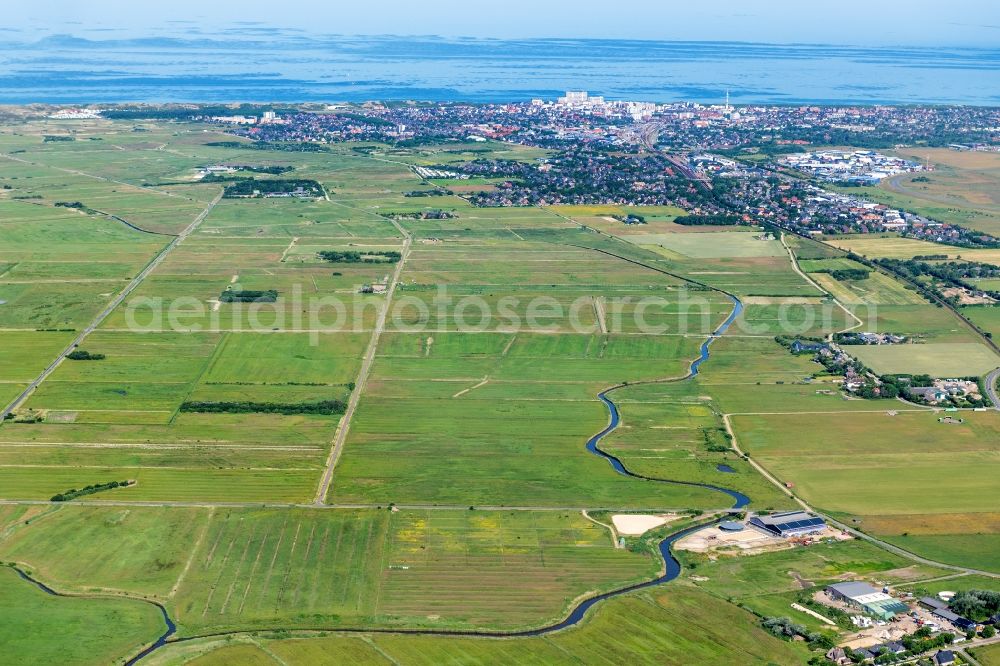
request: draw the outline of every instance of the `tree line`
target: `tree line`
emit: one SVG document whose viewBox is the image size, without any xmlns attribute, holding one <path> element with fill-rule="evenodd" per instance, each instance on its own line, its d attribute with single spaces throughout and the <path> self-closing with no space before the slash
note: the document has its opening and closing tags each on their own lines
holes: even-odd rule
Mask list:
<svg viewBox="0 0 1000 666">
<path fill-rule="evenodd" d="M 343 414 L 346 409 L 346 401 L 337 399 L 306 403 L 289 403 L 238 401 L 185 401 L 180 408 L 180 412 L 203 413 L 256 413 L 290 415 L 305 414 L 328 415 L 336 415 Z"/>
<path fill-rule="evenodd" d="M 227 290 L 221 293 L 219 301 L 227 303 L 238 302 L 252 302 L 256 303 L 265 302 L 272 303 L 276 301 L 278 296 L 278 291 L 273 290 Z"/>
<path fill-rule="evenodd" d="M 330 263 L 362 263 L 366 264 L 387 263 L 394 263 L 400 261 L 402 257 L 401 253 L 397 251 L 367 251 L 363 253 L 356 251 L 347 251 L 327 250 L 316 253 L 319 258 Z"/>
<path fill-rule="evenodd" d="M 115 481 L 98 484 L 92 484 L 80 489 L 71 489 L 62 493 L 58 493 L 49 499 L 53 502 L 59 502 L 70 501 L 79 497 L 89 495 L 103 491 L 131 485 L 133 482 L 127 480 L 125 481 Z"/>
</svg>

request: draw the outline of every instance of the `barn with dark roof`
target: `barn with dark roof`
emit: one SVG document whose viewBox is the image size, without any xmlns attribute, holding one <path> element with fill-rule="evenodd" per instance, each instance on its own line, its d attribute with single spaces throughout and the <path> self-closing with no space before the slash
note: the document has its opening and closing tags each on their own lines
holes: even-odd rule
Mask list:
<svg viewBox="0 0 1000 666">
<path fill-rule="evenodd" d="M 775 536 L 786 537 L 799 536 L 823 531 L 827 526 L 823 519 L 803 511 L 785 512 L 751 517 L 750 524 L 757 528 Z"/>
</svg>

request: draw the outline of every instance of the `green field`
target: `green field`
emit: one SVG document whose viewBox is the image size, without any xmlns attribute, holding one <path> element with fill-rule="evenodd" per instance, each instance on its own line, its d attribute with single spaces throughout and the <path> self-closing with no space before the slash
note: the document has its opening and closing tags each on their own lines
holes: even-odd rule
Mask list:
<svg viewBox="0 0 1000 666">
<path fill-rule="evenodd" d="M 877 236 L 856 235 L 854 236 L 839 236 L 827 240 L 832 246 L 851 251 L 864 257 L 875 258 L 909 259 L 919 255 L 947 255 L 949 259 L 960 259 L 996 264 L 1000 259 L 1000 249 L 973 249 L 944 245 L 922 240 L 892 236 L 881 237 Z"/>
<path fill-rule="evenodd" d="M 995 571 L 1000 570 L 994 546 L 1000 526 L 990 518 L 991 504 L 982 500 L 991 493 L 998 470 L 994 443 L 1000 422 L 995 412 L 963 413 L 964 424 L 940 423 L 937 414 L 919 411 L 897 413 L 859 411 L 854 413 L 745 415 L 733 416 L 733 425 L 744 449 L 774 472 L 782 481 L 793 484 L 795 492 L 811 503 L 842 516 L 856 517 L 862 528 L 930 558 Z"/>
<path fill-rule="evenodd" d="M 74 592 L 125 593 L 158 599 L 167 606 L 182 635 L 280 624 L 299 629 L 344 626 L 515 627 L 532 626 L 562 617 L 571 599 L 655 576 L 661 563 L 650 553 L 615 548 L 607 528 L 590 521 L 577 512 L 435 510 L 419 511 L 301 509 L 137 508 L 64 506 L 59 508 L 1 509 L 0 525 L 9 525 L 0 544 L 0 557 L 20 563 L 54 586 Z"/>
<path fill-rule="evenodd" d="M 995 666 L 1000 665 L 1000 645 L 993 644 L 988 646 L 978 647 L 972 651 L 975 658 L 982 666 Z"/>
<path fill-rule="evenodd" d="M 606 462 L 584 452 L 584 442 L 606 424 L 607 410 L 593 398 L 600 390 L 627 380 L 681 377 L 696 354 L 695 341 L 684 337 L 466 334 L 435 334 L 429 345 L 427 337 L 394 334 L 383 337 L 371 380 L 356 417 L 328 502 L 435 502 L 504 505 L 585 503 L 600 506 L 723 507 L 728 499 L 697 487 L 636 484 L 615 473 Z M 690 479 L 703 477 L 703 472 L 670 468 L 668 478 Z"/>
<path fill-rule="evenodd" d="M 493 639 L 390 636 L 335 636 L 307 639 L 264 640 L 259 646 L 252 643 L 226 646 L 220 642 L 171 647 L 159 663 L 181 663 L 204 652 L 190 663 L 205 666 L 233 663 L 302 663 L 331 664 L 344 663 L 376 664 L 505 663 L 554 663 L 607 664 L 610 655 L 630 654 L 630 659 L 643 664 L 680 663 L 693 658 L 702 663 L 751 663 L 800 664 L 806 653 L 793 644 L 776 639 L 754 625 L 753 615 L 688 586 L 675 586 L 662 593 L 644 593 L 610 601 L 580 627 L 539 638 L 497 640 Z M 733 626 L 742 627 L 739 632 L 730 631 Z"/>
<path fill-rule="evenodd" d="M 661 536 L 732 505 L 732 497 L 701 484 L 745 492 L 752 511 L 794 508 L 787 489 L 825 512 L 923 557 L 997 572 L 1000 528 L 994 511 L 1000 419 L 995 412 L 962 412 L 963 424 L 940 423 L 937 414 L 898 402 L 849 399 L 811 357 L 791 355 L 774 336 L 829 337 L 862 321 L 864 330 L 900 333 L 917 344 L 850 349 L 877 372 L 981 375 L 999 363 L 975 331 L 887 275 L 840 282 L 824 271 L 858 267 L 839 248 L 796 237 L 777 240 L 758 229 L 679 226 L 680 208 L 607 206 L 475 208 L 463 196 L 496 180 L 448 181 L 454 196 L 407 197 L 429 186 L 410 168 L 487 158 L 538 161 L 547 151 L 499 142 L 325 144 L 323 152 L 264 151 L 210 143 L 234 140 L 214 126 L 186 122 L 35 120 L 0 126 L 0 161 L 0 401 L 5 407 L 49 367 L 55 368 L 0 426 L 0 561 L 16 563 L 72 598 L 49 597 L 0 569 L 0 662 L 116 663 L 159 634 L 163 618 L 143 598 L 164 604 L 184 640 L 152 655 L 149 664 L 437 663 L 802 663 L 820 652 L 766 634 L 757 615 L 789 616 L 812 629 L 824 629 L 789 606 L 805 589 L 848 576 L 901 585 L 944 573 L 863 541 L 848 541 L 738 558 L 685 555 L 681 580 L 599 603 L 577 627 L 542 637 L 506 639 L 336 633 L 336 629 L 524 630 L 559 622 L 583 598 L 654 578 L 663 566 L 654 545 Z M 294 177 L 318 181 L 328 197 L 215 200 L 223 184 L 195 180 L 200 168 L 226 163 L 289 167 Z M 865 235 L 831 241 L 868 256 L 959 255 L 958 248 Z M 620 473 L 585 446 L 609 421 L 598 394 L 611 388 L 622 422 L 600 444 L 635 474 L 683 483 L 646 482 Z M 616 539 L 611 512 L 678 513 L 676 523 L 640 538 Z M 735 307 L 731 293 L 744 309 L 691 379 L 692 360 Z M 324 261 L 319 253 L 399 253 L 399 262 Z M 49 499 L 96 483 L 134 482 L 60 503 Z M 997 329 L 993 308 L 963 308 L 986 331 Z M 93 360 L 59 358 L 71 341 L 90 328 L 79 345 Z M 964 258 L 1000 262 L 1000 251 L 960 251 Z M 408 216 L 441 208 L 456 217 L 424 220 Z M 790 487 L 778 488 L 750 463 L 758 462 Z M 647 225 L 623 225 L 614 215 L 642 214 Z M 78 140 L 46 143 L 43 136 L 68 131 Z"/>
<path fill-rule="evenodd" d="M 989 332 L 995 337 L 1000 336 L 1000 308 L 976 306 L 963 308 L 962 313 L 967 317 L 976 325 L 984 330 Z"/>
<path fill-rule="evenodd" d="M 937 377 L 980 376 L 1000 366 L 1000 359 L 986 344 L 972 343 L 930 343 L 919 345 L 894 345 L 858 346 L 850 350 L 857 358 L 880 374 L 922 373 Z"/>
<path fill-rule="evenodd" d="M 925 299 L 915 292 L 893 279 L 881 273 L 872 272 L 868 279 L 839 281 L 831 275 L 815 273 L 810 276 L 832 295 L 845 305 L 899 305 L 926 304 Z"/>
<path fill-rule="evenodd" d="M 132 654 L 157 638 L 165 629 L 160 611 L 150 604 L 128 599 L 72 597 L 57 597 L 44 593 L 33 584 L 21 579 L 12 568 L 0 567 L 0 653 L 6 663 L 54 663 L 78 665 L 98 665 L 116 661 L 123 655 Z"/>
<path fill-rule="evenodd" d="M 719 232 L 696 234 L 678 234 L 642 235 L 631 239 L 638 245 L 657 245 L 691 258 L 771 257 L 780 257 L 786 252 L 778 240 L 759 240 L 755 233 Z"/>
</svg>

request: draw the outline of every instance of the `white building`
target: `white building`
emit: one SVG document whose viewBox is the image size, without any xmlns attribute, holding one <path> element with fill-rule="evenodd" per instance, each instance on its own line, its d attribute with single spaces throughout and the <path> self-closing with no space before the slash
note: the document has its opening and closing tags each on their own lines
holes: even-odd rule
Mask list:
<svg viewBox="0 0 1000 666">
<path fill-rule="evenodd" d="M 84 108 L 74 108 L 72 109 L 61 109 L 47 117 L 51 119 L 96 119 L 101 118 L 100 111 L 96 109 Z"/>
</svg>

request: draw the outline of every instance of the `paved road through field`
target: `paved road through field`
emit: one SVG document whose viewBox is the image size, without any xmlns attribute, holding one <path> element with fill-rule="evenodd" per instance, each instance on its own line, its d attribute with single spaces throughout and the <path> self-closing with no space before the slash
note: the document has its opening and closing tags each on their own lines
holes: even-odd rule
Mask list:
<svg viewBox="0 0 1000 666">
<path fill-rule="evenodd" d="M 66 356 L 71 352 L 111 314 L 139 285 L 151 272 L 157 268 L 173 249 L 198 227 L 222 198 L 221 191 L 194 220 L 194 221 L 157 254 L 151 262 L 122 289 L 119 293 L 73 340 L 15 399 L 0 411 L 0 420 L 2 420 L 15 409 L 19 407 L 33 392 L 62 362 Z"/>
<path fill-rule="evenodd" d="M 1000 368 L 997 368 L 988 374 L 984 380 L 984 387 L 986 394 L 996 410 L 1000 410 L 1000 396 L 998 396 L 997 387 L 997 382 L 1000 377 Z"/>
<path fill-rule="evenodd" d="M 412 234 L 394 220 L 392 222 L 405 239 L 400 259 L 391 277 L 383 306 L 379 314 L 356 380 L 343 416 L 334 437 L 323 475 L 317 488 L 314 503 L 318 505 L 324 502 L 333 480 L 334 471 L 342 451 L 351 422 L 367 380 L 377 350 L 380 337 L 385 325 L 390 305 L 412 245 Z"/>
</svg>

